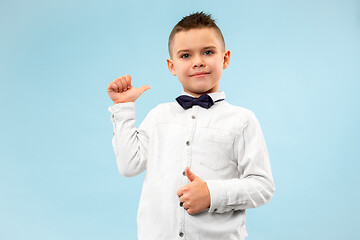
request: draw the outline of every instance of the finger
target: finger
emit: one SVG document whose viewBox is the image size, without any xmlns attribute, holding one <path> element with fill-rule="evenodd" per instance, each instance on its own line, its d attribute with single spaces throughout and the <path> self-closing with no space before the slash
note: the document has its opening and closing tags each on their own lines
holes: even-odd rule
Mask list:
<svg viewBox="0 0 360 240">
<path fill-rule="evenodd" d="M 142 94 L 146 91 L 150 89 L 150 86 L 148 85 L 144 85 L 140 87 L 137 89 L 141 92 L 139 93 Z"/>
<path fill-rule="evenodd" d="M 120 78 L 117 78 L 114 82 L 118 87 L 118 92 L 121 93 L 122 91 L 122 84 Z"/>
<path fill-rule="evenodd" d="M 127 81 L 128 89 L 132 88 L 131 87 L 131 76 L 127 74 L 125 76 L 126 83 Z"/>
<path fill-rule="evenodd" d="M 112 84 L 114 88 L 116 91 L 117 92 L 119 92 L 119 87 L 114 81 Z"/>
<path fill-rule="evenodd" d="M 179 188 L 177 192 L 177 196 L 180 197 L 183 195 L 183 189 L 181 188 Z"/>
<path fill-rule="evenodd" d="M 127 91 L 128 87 L 128 85 L 124 76 L 123 78 L 122 76 L 121 80 L 122 86 L 122 90 L 123 92 Z"/>
<path fill-rule="evenodd" d="M 110 92 L 117 92 L 118 91 L 118 87 L 117 86 L 114 82 L 110 82 L 107 88 L 107 91 Z"/>
<path fill-rule="evenodd" d="M 185 171 L 186 175 L 191 182 L 196 178 L 196 175 L 190 171 L 189 167 L 186 167 Z"/>
<path fill-rule="evenodd" d="M 179 199 L 179 201 L 183 203 L 186 202 L 184 195 L 182 195 Z"/>
<path fill-rule="evenodd" d="M 182 205 L 183 208 L 188 209 L 191 207 L 189 205 L 188 202 L 184 202 Z"/>
<path fill-rule="evenodd" d="M 193 209 L 187 208 L 189 209 L 186 209 L 188 213 L 188 214 L 192 215 L 196 213 L 195 212 Z"/>
</svg>

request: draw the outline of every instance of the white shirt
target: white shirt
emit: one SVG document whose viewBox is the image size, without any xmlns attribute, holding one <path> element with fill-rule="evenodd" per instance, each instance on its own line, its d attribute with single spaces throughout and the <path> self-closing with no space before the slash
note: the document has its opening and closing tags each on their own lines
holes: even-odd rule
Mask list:
<svg viewBox="0 0 360 240">
<path fill-rule="evenodd" d="M 131 102 L 116 104 L 108 108 L 112 115 L 111 120 L 114 126 L 113 146 L 116 156 L 119 172 L 124 176 L 129 177 L 134 176 L 146 170 L 139 206 L 137 218 L 139 240 L 169 240 L 176 239 L 199 240 L 243 240 L 247 235 L 245 224 L 245 209 L 257 207 L 266 203 L 271 199 L 275 190 L 267 149 L 260 126 L 255 116 L 250 110 L 231 105 L 225 101 L 215 102 L 226 97 L 223 91 L 209 94 L 215 103 L 211 108 L 205 109 L 196 105 L 189 109 L 185 110 L 176 102 L 160 104 L 150 111 L 138 129 L 134 126 L 135 118 L 135 103 Z M 179 188 L 190 183 L 183 170 L 187 167 L 196 175 L 206 182 L 209 189 L 211 201 L 210 208 L 192 216 L 181 206 L 177 194 Z M 183 91 L 182 95 L 189 95 Z"/>
</svg>

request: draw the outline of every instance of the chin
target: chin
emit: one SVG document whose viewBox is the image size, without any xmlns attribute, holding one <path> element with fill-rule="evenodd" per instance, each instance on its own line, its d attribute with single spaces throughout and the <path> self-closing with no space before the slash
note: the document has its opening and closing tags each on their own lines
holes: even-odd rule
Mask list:
<svg viewBox="0 0 360 240">
<path fill-rule="evenodd" d="M 210 91 L 212 88 L 205 86 L 200 86 L 202 85 L 194 87 L 191 89 L 192 91 L 198 93 L 202 93 Z"/>
<path fill-rule="evenodd" d="M 193 91 L 191 92 L 198 95 L 202 95 L 205 94 L 209 93 L 212 91 L 206 90 L 198 90 L 197 91 Z"/>
<path fill-rule="evenodd" d="M 215 92 L 214 88 L 201 88 L 197 89 L 198 91 L 196 92 L 201 93 L 206 93 Z"/>
</svg>

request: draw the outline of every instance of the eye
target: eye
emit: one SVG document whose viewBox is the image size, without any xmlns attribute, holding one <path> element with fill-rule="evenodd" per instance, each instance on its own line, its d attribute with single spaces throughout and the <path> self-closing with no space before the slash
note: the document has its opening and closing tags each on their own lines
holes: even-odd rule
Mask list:
<svg viewBox="0 0 360 240">
<path fill-rule="evenodd" d="M 191 56 L 188 54 L 182 54 L 180 57 L 184 59 L 189 58 Z"/>
<path fill-rule="evenodd" d="M 210 50 L 206 51 L 205 51 L 204 55 L 212 55 L 214 52 Z"/>
</svg>

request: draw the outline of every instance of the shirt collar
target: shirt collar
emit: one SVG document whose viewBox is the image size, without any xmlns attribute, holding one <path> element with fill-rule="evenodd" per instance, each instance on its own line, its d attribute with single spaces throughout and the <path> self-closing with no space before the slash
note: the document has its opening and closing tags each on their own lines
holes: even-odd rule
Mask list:
<svg viewBox="0 0 360 240">
<path fill-rule="evenodd" d="M 213 102 L 215 102 L 222 99 L 225 99 L 225 95 L 224 91 L 220 91 L 218 92 L 214 92 L 206 94 L 208 95 L 212 98 Z M 181 95 L 185 95 L 193 97 L 195 97 L 191 95 L 191 94 L 184 91 L 182 91 Z"/>
</svg>

